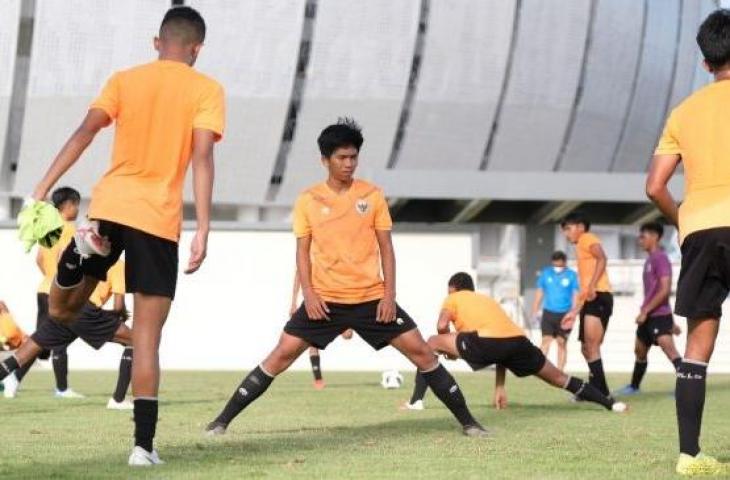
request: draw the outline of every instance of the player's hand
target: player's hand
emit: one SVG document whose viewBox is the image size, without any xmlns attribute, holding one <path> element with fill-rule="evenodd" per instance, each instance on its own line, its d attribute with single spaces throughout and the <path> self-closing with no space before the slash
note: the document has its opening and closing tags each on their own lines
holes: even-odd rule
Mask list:
<svg viewBox="0 0 730 480">
<path fill-rule="evenodd" d="M 396 304 L 395 300 L 392 296 L 386 295 L 378 304 L 376 314 L 376 322 L 381 323 L 390 323 L 396 320 Z"/>
<path fill-rule="evenodd" d="M 676 336 L 680 335 L 682 332 L 681 328 L 675 323 L 674 322 L 671 331 L 671 333 Z"/>
<path fill-rule="evenodd" d="M 586 293 L 585 297 L 587 301 L 592 301 L 596 299 L 597 295 L 595 287 L 589 287 Z"/>
<path fill-rule="evenodd" d="M 635 320 L 637 325 L 641 325 L 646 322 L 647 318 L 647 313 L 645 313 L 642 309 L 639 314 L 636 318 L 636 320 Z"/>
<path fill-rule="evenodd" d="M 563 318 L 560 325 L 563 330 L 572 330 L 573 327 L 576 319 L 576 313 L 572 311 L 569 311 Z"/>
<path fill-rule="evenodd" d="M 191 245 L 191 252 L 188 265 L 184 272 L 186 274 L 191 274 L 197 271 L 201 266 L 207 255 L 208 232 L 206 231 L 198 230 L 193 238 Z"/>
<path fill-rule="evenodd" d="M 507 408 L 507 396 L 505 388 L 495 388 L 494 397 L 494 407 L 498 410 L 502 410 Z"/>
<path fill-rule="evenodd" d="M 329 320 L 329 310 L 325 301 L 320 298 L 312 288 L 308 288 L 303 291 L 305 309 L 310 320 L 322 320 L 324 319 Z"/>
</svg>

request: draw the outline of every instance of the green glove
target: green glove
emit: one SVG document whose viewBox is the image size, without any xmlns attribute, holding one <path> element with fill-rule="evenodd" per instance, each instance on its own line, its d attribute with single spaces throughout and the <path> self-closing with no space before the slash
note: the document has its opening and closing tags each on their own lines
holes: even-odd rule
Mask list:
<svg viewBox="0 0 730 480">
<path fill-rule="evenodd" d="M 33 246 L 37 243 L 46 248 L 52 248 L 60 239 L 64 223 L 57 209 L 48 203 L 31 199 L 26 199 L 17 219 L 17 224 L 19 228 L 19 237 L 23 244 L 26 253 L 30 252 Z"/>
</svg>

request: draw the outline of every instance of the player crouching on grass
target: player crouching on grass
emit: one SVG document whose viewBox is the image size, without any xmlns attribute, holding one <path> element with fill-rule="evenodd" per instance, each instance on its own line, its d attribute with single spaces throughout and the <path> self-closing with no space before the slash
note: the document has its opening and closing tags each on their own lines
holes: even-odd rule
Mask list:
<svg viewBox="0 0 730 480">
<path fill-rule="evenodd" d="M 460 272 L 453 275 L 448 282 L 448 295 L 442 307 L 437 326 L 439 334 L 429 338 L 428 343 L 434 351 L 441 353 L 450 358 L 462 358 L 475 370 L 483 369 L 493 364 L 497 365 L 495 396 L 495 405 L 497 409 L 505 408 L 507 404 L 505 385 L 505 368 L 519 377 L 534 375 L 553 386 L 564 389 L 588 401 L 597 403 L 609 410 L 620 413 L 627 411 L 628 406 L 603 394 L 595 387 L 578 378 L 567 375 L 548 361 L 540 349 L 531 343 L 520 327 L 511 320 L 497 302 L 483 294 L 476 293 L 472 277 L 468 273 Z M 427 388 L 418 372 L 416 380 L 416 387 L 410 405 L 422 400 Z M 450 332 L 450 326 L 453 322 L 456 332 Z"/>
<path fill-rule="evenodd" d="M 324 129 L 318 139 L 322 162 L 329 172 L 327 180 L 302 192 L 296 202 L 293 214 L 293 229 L 297 239 L 296 263 L 304 301 L 285 326 L 278 344 L 265 360 L 245 377 L 219 415 L 206 429 L 209 435 L 223 435 L 231 421 L 242 411 L 266 391 L 276 376 L 285 371 L 310 345 L 322 350 L 339 335 L 351 328 L 377 351 L 391 345 L 405 355 L 422 372 L 426 382 L 462 425 L 464 434 L 468 436 L 483 436 L 487 433 L 472 416 L 458 385 L 423 339 L 414 321 L 395 302 L 395 258 L 391 237 L 392 222 L 383 192 L 376 186 L 354 178 L 363 139 L 359 126 L 348 118 Z"/>
</svg>

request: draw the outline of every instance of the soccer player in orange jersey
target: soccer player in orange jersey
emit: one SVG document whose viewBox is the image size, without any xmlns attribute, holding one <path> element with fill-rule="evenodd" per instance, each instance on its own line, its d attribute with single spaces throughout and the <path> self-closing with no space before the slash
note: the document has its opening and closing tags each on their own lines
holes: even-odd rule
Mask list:
<svg viewBox="0 0 730 480">
<path fill-rule="evenodd" d="M 423 374 L 429 386 L 460 422 L 467 436 L 483 436 L 486 432 L 471 415 L 459 387 L 424 340 L 410 316 L 397 305 L 395 287 L 395 256 L 391 239 L 392 222 L 385 197 L 377 186 L 354 177 L 363 140 L 360 128 L 353 121 L 345 119 L 324 129 L 318 139 L 322 162 L 329 174 L 326 180 L 305 190 L 296 201 L 293 217 L 293 228 L 297 241 L 297 270 L 304 298 L 304 302 L 285 326 L 278 344 L 262 363 L 245 377 L 221 412 L 206 428 L 209 435 L 223 435 L 231 421 L 250 404 L 264 393 L 277 375 L 283 372 L 305 351 L 312 346 L 323 349 L 347 329 L 352 329 L 376 350 L 391 345 L 405 355 Z"/>
<path fill-rule="evenodd" d="M 115 135 L 111 166 L 93 189 L 88 216 L 91 222 L 78 228 L 74 240 L 61 256 L 55 281 L 51 288 L 49 309 L 52 319 L 67 324 L 73 322 L 98 283 L 124 251 L 126 258 L 126 290 L 134 295 L 134 350 L 132 384 L 134 399 L 135 445 L 129 459 L 130 466 L 148 466 L 162 463 L 153 447 L 158 417 L 159 351 L 162 330 L 175 294 L 178 269 L 178 244 L 182 221 L 184 180 L 188 167 L 192 165 L 195 206 L 198 225 L 192 241 L 190 258 L 185 273 L 198 271 L 206 256 L 214 172 L 213 159 L 214 144 L 222 138 L 224 126 L 224 94 L 220 83 L 192 68 L 202 48 L 206 32 L 205 22 L 197 11 L 189 7 L 173 7 L 163 18 L 154 46 L 159 53 L 158 60 L 114 73 L 91 106 L 84 120 L 62 149 L 33 194 L 34 200 L 42 200 L 57 181 L 79 158 L 101 129 L 115 123 Z"/>
</svg>

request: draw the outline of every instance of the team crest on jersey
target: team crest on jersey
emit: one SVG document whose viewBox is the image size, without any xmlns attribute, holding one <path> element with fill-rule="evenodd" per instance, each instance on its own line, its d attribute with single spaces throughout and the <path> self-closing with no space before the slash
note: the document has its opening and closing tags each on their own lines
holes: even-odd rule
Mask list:
<svg viewBox="0 0 730 480">
<path fill-rule="evenodd" d="M 369 203 L 364 199 L 358 199 L 356 203 L 356 210 L 360 215 L 364 215 L 368 212 L 369 208 Z"/>
<path fill-rule="evenodd" d="M 323 206 L 321 210 L 321 214 L 327 216 L 325 215 L 329 215 L 331 212 L 331 211 L 330 207 L 326 206 Z"/>
<path fill-rule="evenodd" d="M 564 287 L 568 287 L 570 284 L 570 280 L 566 278 L 565 278 L 561 280 L 561 285 Z"/>
</svg>

